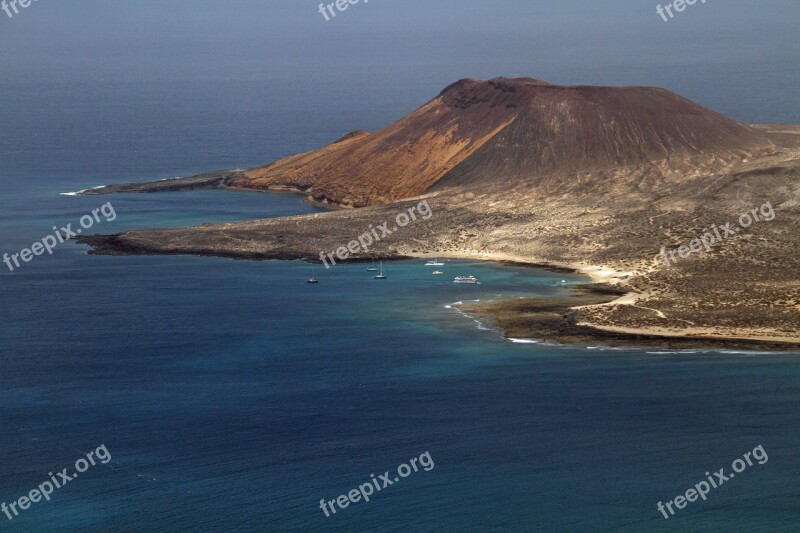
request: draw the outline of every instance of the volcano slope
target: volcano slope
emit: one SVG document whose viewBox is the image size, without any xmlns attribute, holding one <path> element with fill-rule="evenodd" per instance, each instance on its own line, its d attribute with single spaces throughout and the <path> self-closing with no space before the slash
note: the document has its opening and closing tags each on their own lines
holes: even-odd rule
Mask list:
<svg viewBox="0 0 800 533">
<path fill-rule="evenodd" d="M 334 250 L 425 198 L 434 212 L 431 220 L 415 222 L 374 245 L 368 257 L 356 256 L 350 260 L 431 255 L 496 259 L 573 268 L 628 292 L 623 298 L 557 311 L 510 301 L 479 309 L 493 316 L 508 335 L 580 341 L 601 337 L 609 342 L 692 346 L 723 345 L 800 348 L 800 260 L 797 252 L 800 218 L 800 126 L 743 125 L 660 88 L 559 86 L 531 79 L 497 79 L 488 81 L 460 80 L 405 118 L 376 133 L 356 132 L 317 151 L 296 155 L 256 169 L 229 171 L 169 182 L 169 189 L 216 187 L 299 191 L 316 203 L 352 208 L 319 214 L 195 228 L 152 230 L 78 239 L 93 246 L 94 253 L 201 254 L 237 257 L 318 260 L 320 251 Z M 775 215 L 716 243 L 711 250 L 695 252 L 669 266 L 658 255 L 700 238 L 713 225 L 720 227 L 768 203 Z M 90 194 L 156 191 L 165 184 L 159 182 L 98 188 Z M 542 312 L 551 314 L 547 328 L 542 326 Z"/>
</svg>

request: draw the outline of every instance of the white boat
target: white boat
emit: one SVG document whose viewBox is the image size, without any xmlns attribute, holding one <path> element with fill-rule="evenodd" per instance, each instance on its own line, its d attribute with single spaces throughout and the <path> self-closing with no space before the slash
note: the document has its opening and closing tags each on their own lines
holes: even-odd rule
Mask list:
<svg viewBox="0 0 800 533">
<path fill-rule="evenodd" d="M 444 266 L 444 263 L 439 261 L 437 257 L 435 260 L 429 261 L 425 263 L 425 266 Z"/>
<path fill-rule="evenodd" d="M 432 273 L 434 276 L 438 275 L 442 275 L 445 274 L 441 271 L 437 270 Z"/>
<path fill-rule="evenodd" d="M 473 276 L 459 276 L 454 279 L 453 283 L 460 284 L 479 284 L 479 283 L 478 279 Z"/>
<path fill-rule="evenodd" d="M 311 278 L 308 279 L 307 283 L 310 284 L 318 284 L 318 280 L 315 278 L 313 266 L 312 269 L 312 274 Z"/>
<path fill-rule="evenodd" d="M 377 268 L 375 266 L 375 262 L 373 258 L 372 266 L 367 268 L 367 271 L 372 272 L 378 271 L 377 270 Z"/>
<path fill-rule="evenodd" d="M 378 279 L 380 280 L 387 279 L 387 277 L 385 274 L 382 261 L 381 260 L 380 267 L 380 274 L 375 276 L 374 275 L 374 279 Z"/>
</svg>

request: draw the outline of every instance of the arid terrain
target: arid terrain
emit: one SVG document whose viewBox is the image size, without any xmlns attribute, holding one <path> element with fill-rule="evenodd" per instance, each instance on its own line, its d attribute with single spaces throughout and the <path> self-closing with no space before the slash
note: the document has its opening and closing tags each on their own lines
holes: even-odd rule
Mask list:
<svg viewBox="0 0 800 533">
<path fill-rule="evenodd" d="M 352 260 L 425 256 L 481 258 L 571 268 L 618 289 L 621 295 L 583 302 L 574 309 L 559 308 L 558 316 L 581 335 L 559 334 L 541 324 L 540 302 L 507 302 L 476 310 L 490 314 L 509 335 L 579 342 L 592 338 L 650 344 L 799 349 L 800 341 L 800 127 L 740 124 L 660 88 L 560 87 L 531 79 L 481 81 L 461 80 L 404 119 L 376 133 L 355 132 L 318 151 L 296 155 L 256 169 L 223 171 L 181 180 L 114 186 L 86 192 L 96 194 L 226 187 L 298 191 L 317 204 L 346 208 L 312 215 L 192 228 L 150 230 L 79 238 L 102 254 L 200 254 L 252 259 L 304 259 L 318 262 L 320 252 L 336 249 L 426 198 L 434 216 L 408 225 L 376 244 L 368 256 L 355 256 Z M 759 220 L 669 266 L 658 255 L 700 238 L 713 227 L 739 226 L 740 216 L 769 205 L 775 218 L 759 215 Z"/>
</svg>

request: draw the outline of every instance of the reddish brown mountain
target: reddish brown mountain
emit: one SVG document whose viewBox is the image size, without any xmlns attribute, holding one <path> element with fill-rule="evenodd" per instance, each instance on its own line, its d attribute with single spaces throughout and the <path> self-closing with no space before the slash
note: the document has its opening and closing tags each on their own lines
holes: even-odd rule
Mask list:
<svg viewBox="0 0 800 533">
<path fill-rule="evenodd" d="M 235 186 L 266 189 L 293 188 L 307 191 L 314 199 L 349 206 L 381 204 L 422 194 L 435 187 L 506 187 L 521 184 L 586 192 L 587 175 L 597 177 L 588 190 L 627 183 L 638 188 L 655 189 L 665 181 L 688 178 L 702 169 L 712 170 L 727 163 L 770 151 L 775 147 L 763 133 L 702 107 L 667 90 L 645 87 L 558 86 L 527 78 L 515 79 L 498 78 L 490 81 L 462 80 L 446 88 L 441 94 L 405 118 L 375 133 L 356 132 L 320 150 L 292 156 L 267 166 L 248 171 L 234 180 Z"/>
</svg>

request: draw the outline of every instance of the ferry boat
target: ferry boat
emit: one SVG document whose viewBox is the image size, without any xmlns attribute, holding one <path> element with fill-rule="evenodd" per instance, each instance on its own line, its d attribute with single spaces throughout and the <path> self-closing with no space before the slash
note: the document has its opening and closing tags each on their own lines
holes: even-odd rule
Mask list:
<svg viewBox="0 0 800 533">
<path fill-rule="evenodd" d="M 454 279 L 453 283 L 460 284 L 479 284 L 479 280 L 473 276 L 459 276 Z"/>
</svg>

